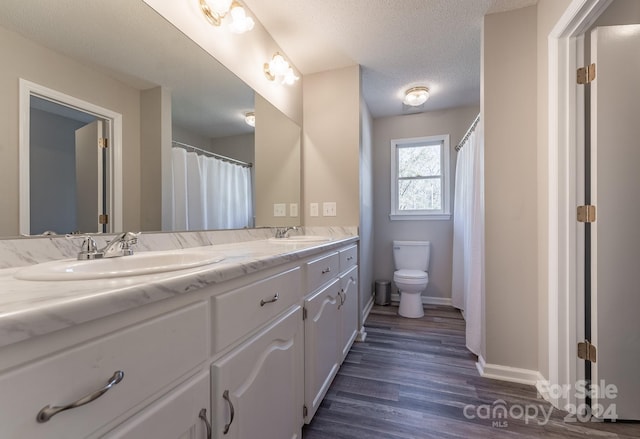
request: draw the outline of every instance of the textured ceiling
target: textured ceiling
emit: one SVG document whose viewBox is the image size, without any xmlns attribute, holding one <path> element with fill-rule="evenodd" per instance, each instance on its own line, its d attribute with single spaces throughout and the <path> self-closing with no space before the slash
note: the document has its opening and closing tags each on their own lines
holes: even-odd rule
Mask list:
<svg viewBox="0 0 640 439">
<path fill-rule="evenodd" d="M 363 95 L 373 116 L 376 117 L 478 104 L 480 99 L 480 53 L 482 20 L 485 14 L 521 8 L 535 4 L 538 0 L 268 0 L 243 0 L 258 18 L 302 74 L 309 74 L 357 64 L 362 66 Z M 431 98 L 421 108 L 409 109 L 403 106 L 401 100 L 404 90 L 415 85 L 427 85 L 431 91 Z"/>
</svg>

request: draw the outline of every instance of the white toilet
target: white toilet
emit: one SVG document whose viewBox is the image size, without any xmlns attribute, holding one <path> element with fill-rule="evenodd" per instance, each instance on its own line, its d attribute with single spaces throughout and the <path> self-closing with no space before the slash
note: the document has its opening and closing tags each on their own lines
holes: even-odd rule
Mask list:
<svg viewBox="0 0 640 439">
<path fill-rule="evenodd" d="M 394 282 L 400 293 L 400 303 L 398 312 L 400 316 L 411 318 L 419 318 L 424 316 L 421 294 L 426 289 L 428 282 L 428 275 L 427 271 L 430 257 L 430 242 L 424 241 L 393 241 L 393 250 L 394 262 L 396 270 L 394 273 Z"/>
</svg>

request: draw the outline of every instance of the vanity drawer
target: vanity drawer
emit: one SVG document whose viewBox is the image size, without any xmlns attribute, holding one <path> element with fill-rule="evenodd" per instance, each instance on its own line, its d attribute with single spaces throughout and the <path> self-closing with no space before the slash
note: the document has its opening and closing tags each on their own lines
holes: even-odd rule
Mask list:
<svg viewBox="0 0 640 439">
<path fill-rule="evenodd" d="M 309 262 L 306 264 L 307 286 L 307 293 L 310 293 L 330 280 L 338 276 L 340 259 L 338 251 Z"/>
<path fill-rule="evenodd" d="M 358 260 L 357 245 L 354 245 L 347 248 L 343 249 L 339 251 L 340 257 L 340 272 L 343 273 L 351 267 L 357 264 Z"/>
<path fill-rule="evenodd" d="M 297 267 L 241 288 L 216 296 L 212 298 L 212 348 L 214 354 L 228 346 L 274 318 L 283 311 L 295 304 L 301 299 L 301 269 Z"/>
<path fill-rule="evenodd" d="M 150 397 L 206 360 L 207 305 L 205 301 L 111 334 L 9 372 L 0 377 L 0 422 L 3 438 L 82 438 L 90 436 L 116 418 Z M 45 422 L 38 423 L 35 418 L 45 406 L 55 407 L 70 404 L 104 387 L 117 371 L 124 372 L 123 379 L 93 401 L 81 406 L 57 413 Z"/>
</svg>

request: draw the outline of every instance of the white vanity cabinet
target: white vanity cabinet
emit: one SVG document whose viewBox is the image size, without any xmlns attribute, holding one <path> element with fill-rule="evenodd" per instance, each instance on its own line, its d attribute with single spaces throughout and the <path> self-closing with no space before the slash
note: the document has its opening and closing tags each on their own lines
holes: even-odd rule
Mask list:
<svg viewBox="0 0 640 439">
<path fill-rule="evenodd" d="M 209 407 L 210 403 L 210 381 L 208 371 L 199 374 L 138 414 L 129 421 L 124 423 L 104 436 L 107 439 L 148 439 L 152 438 L 183 439 L 207 439 L 211 437 L 210 411 Z"/>
<path fill-rule="evenodd" d="M 0 439 L 40 438 L 53 439 L 81 438 L 138 439 L 301 439 L 302 426 L 313 417 L 356 336 L 358 316 L 358 286 L 357 245 L 330 245 L 329 250 L 311 249 L 244 276 L 231 276 L 229 280 L 214 282 L 169 298 L 131 308 L 0 348 L 0 380 Z M 197 284 L 196 277 L 170 278 L 176 291 Z"/>
<path fill-rule="evenodd" d="M 299 439 L 301 435 L 302 420 L 303 370 L 303 331 L 302 308 L 298 305 L 285 313 L 267 327 L 216 362 L 211 366 L 214 438 L 245 439 Z"/>
<path fill-rule="evenodd" d="M 128 413 L 165 392 L 168 385 L 182 379 L 207 359 L 207 302 L 199 302 L 116 332 L 101 336 L 96 339 L 4 373 L 0 377 L 0 438 L 82 438 L 102 436 L 101 431 L 127 417 Z M 58 412 L 57 408 L 61 408 L 83 400 L 94 399 L 83 405 Z M 105 388 L 109 380 L 117 381 L 101 395 L 97 392 Z M 207 407 L 206 400 L 202 400 L 203 408 Z M 87 398 L 92 394 L 96 398 Z"/>
<path fill-rule="evenodd" d="M 358 295 L 357 246 L 353 245 L 322 256 L 306 264 L 308 294 L 304 300 L 305 316 L 305 422 L 309 423 L 315 414 L 339 368 L 357 335 L 358 313 Z"/>
</svg>

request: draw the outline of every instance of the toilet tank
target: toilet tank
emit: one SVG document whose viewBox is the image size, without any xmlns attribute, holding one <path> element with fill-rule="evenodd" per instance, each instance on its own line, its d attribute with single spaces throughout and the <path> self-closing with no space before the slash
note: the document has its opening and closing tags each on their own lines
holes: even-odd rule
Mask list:
<svg viewBox="0 0 640 439">
<path fill-rule="evenodd" d="M 397 270 L 403 269 L 418 270 L 427 272 L 428 270 L 430 255 L 430 242 L 426 241 L 393 241 L 393 252 L 395 268 Z"/>
</svg>

